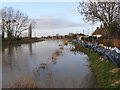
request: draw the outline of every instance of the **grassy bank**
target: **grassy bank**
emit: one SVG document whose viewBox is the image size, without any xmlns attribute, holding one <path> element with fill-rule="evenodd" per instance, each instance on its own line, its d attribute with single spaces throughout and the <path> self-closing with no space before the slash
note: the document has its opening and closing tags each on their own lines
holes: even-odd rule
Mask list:
<svg viewBox="0 0 120 90">
<path fill-rule="evenodd" d="M 2 45 L 6 45 L 4 46 L 11 45 L 17 45 L 30 43 L 39 42 L 45 40 L 43 39 L 38 38 L 36 39 L 37 38 L 34 38 L 30 39 L 26 39 L 14 40 L 2 40 Z"/>
<path fill-rule="evenodd" d="M 84 47 L 75 42 L 72 41 L 73 45 L 74 44 L 76 52 L 77 51 L 81 51 L 87 54 L 89 57 L 90 63 L 91 61 L 90 66 L 91 68 L 93 73 L 94 73 L 96 80 L 98 89 L 99 88 L 120 88 L 120 70 L 117 70 L 120 68 L 116 68 L 116 66 L 110 61 L 106 60 L 102 58 L 101 57 L 101 56 L 93 52 L 87 48 Z"/>
</svg>

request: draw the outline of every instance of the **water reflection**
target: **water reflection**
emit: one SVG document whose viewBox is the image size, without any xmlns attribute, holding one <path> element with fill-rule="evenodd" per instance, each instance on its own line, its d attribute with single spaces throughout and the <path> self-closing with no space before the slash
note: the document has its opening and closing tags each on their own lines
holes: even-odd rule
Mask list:
<svg viewBox="0 0 120 90">
<path fill-rule="evenodd" d="M 29 51 L 32 58 L 32 43 L 30 43 L 29 45 L 28 43 Z"/>
<path fill-rule="evenodd" d="M 45 41 L 32 44 L 33 43 L 28 44 L 24 44 L 20 46 L 14 46 L 4 47 L 2 48 L 3 62 L 3 87 L 10 87 L 10 84 L 9 86 L 8 81 L 14 80 L 16 78 L 23 77 L 25 72 L 30 77 L 37 80 L 37 87 L 42 88 L 47 88 L 45 87 L 51 88 L 49 87 L 59 88 L 63 88 L 61 87 L 67 88 L 71 88 L 78 87 L 76 88 L 82 87 L 86 88 L 91 87 L 95 87 L 95 82 L 92 74 L 88 66 L 89 64 L 87 54 L 86 56 L 83 52 L 79 53 L 71 51 L 72 47 L 73 48 L 75 47 L 73 45 L 69 43 L 69 44 L 64 46 L 62 41 L 57 41 L 48 40 L 50 41 Z M 63 49 L 62 50 L 60 46 L 58 46 L 59 44 L 63 45 Z M 53 54 L 55 54 L 55 59 L 52 59 Z M 58 53 L 59 51 L 59 55 L 56 55 L 56 51 Z"/>
</svg>

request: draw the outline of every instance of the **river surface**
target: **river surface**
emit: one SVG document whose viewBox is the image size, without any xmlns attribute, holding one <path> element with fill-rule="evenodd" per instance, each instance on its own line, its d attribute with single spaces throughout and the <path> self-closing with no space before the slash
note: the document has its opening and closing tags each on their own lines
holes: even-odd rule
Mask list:
<svg viewBox="0 0 120 90">
<path fill-rule="evenodd" d="M 11 87 L 11 83 L 20 78 L 24 77 L 25 75 L 30 78 L 34 79 L 38 88 L 92 88 L 96 87 L 95 80 L 93 75 L 90 69 L 89 65 L 88 56 L 82 52 L 74 52 L 70 50 L 75 47 L 70 43 L 69 44 L 65 46 L 64 44 L 63 49 L 60 49 L 60 46 L 58 46 L 59 44 L 63 45 L 63 42 L 59 40 L 47 40 L 49 41 L 45 41 L 29 44 L 24 44 L 17 46 L 2 47 L 2 67 L 3 72 L 2 74 L 3 78 L 2 79 L 2 86 L 3 88 L 7 88 Z M 60 54 L 56 56 L 55 55 L 55 59 L 52 58 L 53 55 L 57 50 L 60 51 Z M 39 68 L 42 62 L 46 64 L 45 68 Z"/>
</svg>

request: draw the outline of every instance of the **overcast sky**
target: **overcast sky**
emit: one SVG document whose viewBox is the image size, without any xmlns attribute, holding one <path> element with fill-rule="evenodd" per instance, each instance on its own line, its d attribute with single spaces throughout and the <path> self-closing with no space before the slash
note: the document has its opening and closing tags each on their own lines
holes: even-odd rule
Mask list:
<svg viewBox="0 0 120 90">
<path fill-rule="evenodd" d="M 92 25 L 89 24 L 91 23 L 85 23 L 83 20 L 83 16 L 78 13 L 77 8 L 79 4 L 77 3 L 79 2 L 15 2 L 14 1 L 12 2 L 2 2 L 2 8 L 5 7 L 10 7 L 10 6 L 14 8 L 14 9 L 18 9 L 22 11 L 24 13 L 28 15 L 28 16 L 36 21 L 36 28 L 33 32 L 33 36 L 42 37 L 40 36 L 56 35 L 57 33 L 62 35 L 70 33 L 83 33 L 83 29 L 85 34 L 91 34 L 93 30 L 92 29 Z M 99 24 L 95 24 L 93 28 L 94 28 L 95 31 L 95 28 L 100 25 Z"/>
</svg>

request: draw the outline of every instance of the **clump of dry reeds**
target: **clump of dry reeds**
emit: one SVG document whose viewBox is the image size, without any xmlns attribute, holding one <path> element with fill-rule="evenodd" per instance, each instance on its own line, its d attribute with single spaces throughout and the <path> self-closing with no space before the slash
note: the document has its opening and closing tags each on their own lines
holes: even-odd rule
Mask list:
<svg viewBox="0 0 120 90">
<path fill-rule="evenodd" d="M 60 49 L 63 50 L 63 46 L 61 46 Z"/>
<path fill-rule="evenodd" d="M 63 44 L 64 45 L 68 45 L 69 40 L 65 40 Z"/>
<path fill-rule="evenodd" d="M 24 75 L 24 77 L 17 79 L 11 83 L 10 84 L 11 88 L 36 88 L 37 87 L 36 84 L 36 80 L 35 80 L 31 78 L 29 78 L 29 77 Z"/>
<path fill-rule="evenodd" d="M 58 46 L 62 46 L 60 43 Z"/>
<path fill-rule="evenodd" d="M 54 59 L 55 59 L 57 58 L 55 57 L 60 55 L 60 51 L 58 50 L 54 53 L 53 53 L 51 58 Z"/>
<path fill-rule="evenodd" d="M 46 67 L 47 66 L 43 65 L 38 68 L 40 69 L 45 69 Z"/>
<path fill-rule="evenodd" d="M 46 63 L 42 63 L 39 65 L 49 65 Z"/>
<path fill-rule="evenodd" d="M 56 51 L 56 56 L 59 56 L 60 54 L 59 50 Z"/>
</svg>

